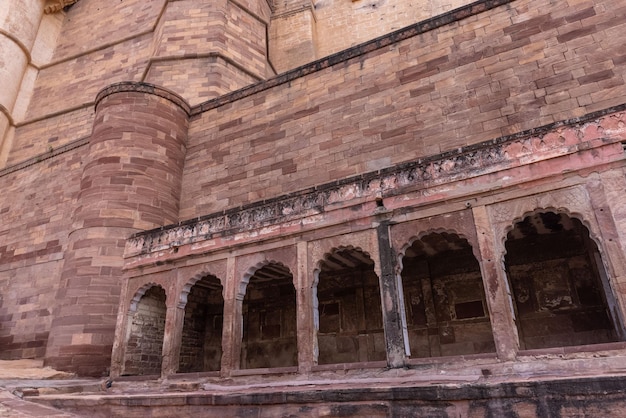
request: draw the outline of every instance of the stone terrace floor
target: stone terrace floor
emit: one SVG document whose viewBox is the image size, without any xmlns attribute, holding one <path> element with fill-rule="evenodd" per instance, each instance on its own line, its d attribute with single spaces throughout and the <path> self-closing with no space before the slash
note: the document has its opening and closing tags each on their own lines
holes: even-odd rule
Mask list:
<svg viewBox="0 0 626 418">
<path fill-rule="evenodd" d="M 339 392 L 347 395 L 354 390 L 370 393 L 375 396 L 397 389 L 421 392 L 436 389 L 443 396 L 456 388 L 469 387 L 497 388 L 502 384 L 521 384 L 540 382 L 559 382 L 602 378 L 617 379 L 621 388 L 626 380 L 626 352 L 620 350 L 612 353 L 546 353 L 523 356 L 512 362 L 498 362 L 494 357 L 433 359 L 428 362 L 414 362 L 409 368 L 388 370 L 378 367 L 358 369 L 320 370 L 304 375 L 290 373 L 258 374 L 253 371 L 224 380 L 209 374 L 177 375 L 168 379 L 154 379 L 126 378 L 115 381 L 107 388 L 107 379 L 79 379 L 71 375 L 42 367 L 42 362 L 35 360 L 0 361 L 0 417 L 28 418 L 33 417 L 73 417 L 93 415 L 76 415 L 48 406 L 53 404 L 74 407 L 81 411 L 98 410 L 99 406 L 110 403 L 155 405 L 177 404 L 176 398 L 209 398 L 233 404 L 250 402 L 280 394 L 289 396 L 296 401 L 316 398 L 315 402 L 323 401 L 329 393 L 335 403 Z"/>
</svg>

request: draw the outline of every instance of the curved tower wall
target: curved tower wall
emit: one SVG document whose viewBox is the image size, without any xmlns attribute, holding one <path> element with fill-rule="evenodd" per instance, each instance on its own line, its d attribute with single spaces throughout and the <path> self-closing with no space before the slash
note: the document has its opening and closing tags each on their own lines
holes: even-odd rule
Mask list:
<svg viewBox="0 0 626 418">
<path fill-rule="evenodd" d="M 13 124 L 13 112 L 23 78 L 30 60 L 30 56 L 37 34 L 44 9 L 44 0 L 22 0 L 20 1 L 5 1 L 0 8 L 0 133 L 0 161 L 2 157 L 2 151 L 4 140 L 10 128 Z"/>
<path fill-rule="evenodd" d="M 127 238 L 136 232 L 178 222 L 178 207 L 188 122 L 188 107 L 180 97 L 166 90 L 143 83 L 123 83 L 108 87 L 99 94 L 96 100 L 96 114 L 88 154 L 83 164 L 80 191 L 75 208 L 63 270 L 46 353 L 46 364 L 58 369 L 69 370 L 85 375 L 105 374 L 110 361 L 121 284 L 124 246 Z"/>
<path fill-rule="evenodd" d="M 88 136 L 93 114 L 93 101 L 99 91 L 109 85 L 125 81 L 146 82 L 164 87 L 177 93 L 193 105 L 222 95 L 275 75 L 267 57 L 268 40 L 267 33 L 271 11 L 267 0 L 130 0 L 107 2 L 105 8 L 101 0 L 80 0 L 68 9 L 52 15 L 45 15 L 43 22 L 51 21 L 55 32 L 46 38 L 45 52 L 50 54 L 38 60 L 39 36 L 32 61 L 42 61 L 36 77 L 32 82 L 32 97 L 23 112 L 11 144 L 7 144 L 4 157 L 10 166 L 47 152 L 49 147 L 56 149 Z"/>
</svg>

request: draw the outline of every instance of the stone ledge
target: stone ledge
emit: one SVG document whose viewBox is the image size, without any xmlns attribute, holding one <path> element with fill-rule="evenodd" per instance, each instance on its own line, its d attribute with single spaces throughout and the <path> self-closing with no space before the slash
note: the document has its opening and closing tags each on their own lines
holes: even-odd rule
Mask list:
<svg viewBox="0 0 626 418">
<path fill-rule="evenodd" d="M 336 405 L 350 406 L 355 413 L 360 403 L 383 403 L 388 410 L 400 405 L 440 408 L 451 402 L 470 402 L 470 408 L 477 408 L 475 403 L 505 403 L 510 408 L 521 402 L 526 402 L 536 407 L 539 413 L 535 416 L 560 416 L 559 411 L 564 407 L 588 407 L 594 403 L 613 403 L 623 407 L 626 403 L 626 379 L 622 376 L 571 378 L 536 381 L 501 383 L 476 382 L 463 384 L 451 383 L 432 383 L 428 385 L 419 385 L 407 383 L 374 387 L 370 385 L 348 384 L 338 384 L 321 387 L 310 385 L 299 388 L 232 389 L 235 393 L 204 391 L 184 392 L 98 395 L 80 396 L 43 396 L 28 398 L 35 402 L 73 411 L 87 412 L 92 408 L 123 408 L 129 413 L 137 408 L 160 407 L 192 408 L 202 406 L 208 414 L 212 407 L 228 406 L 274 408 L 295 407 L 321 408 Z M 359 416 L 353 413 L 340 416 Z"/>
<path fill-rule="evenodd" d="M 13 165 L 0 170 L 0 177 L 2 177 L 36 164 L 81 147 L 89 144 L 90 137 L 84 137 L 59 147 L 52 149 L 48 152 L 40 154 L 16 164 Z"/>
<path fill-rule="evenodd" d="M 165 99 L 177 105 L 189 115 L 190 113 L 190 108 L 186 101 L 178 94 L 168 89 L 148 83 L 142 82 L 120 82 L 107 86 L 98 93 L 95 100 L 95 106 L 96 110 L 102 100 L 107 97 L 114 94 L 127 92 L 134 93 L 144 93 L 154 95 Z"/>
</svg>

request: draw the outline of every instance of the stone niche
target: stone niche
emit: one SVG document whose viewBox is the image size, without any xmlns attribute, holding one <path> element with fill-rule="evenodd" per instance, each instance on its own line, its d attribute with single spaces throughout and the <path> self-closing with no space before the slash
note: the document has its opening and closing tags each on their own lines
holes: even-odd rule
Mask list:
<svg viewBox="0 0 626 418">
<path fill-rule="evenodd" d="M 165 328 L 166 307 L 165 303 L 166 297 L 164 289 L 159 286 L 152 286 L 142 295 L 138 301 L 131 306 L 131 312 L 128 318 L 128 327 L 129 331 L 126 349 L 123 374 L 130 375 L 160 375 L 161 371 L 162 350 Z"/>
<path fill-rule="evenodd" d="M 243 321 L 243 336 L 239 366 L 243 369 L 284 367 L 297 366 L 298 348 L 297 343 L 296 306 L 296 294 L 293 282 L 293 276 L 287 267 L 278 263 L 271 263 L 256 270 L 250 278 L 242 305 Z"/>
</svg>

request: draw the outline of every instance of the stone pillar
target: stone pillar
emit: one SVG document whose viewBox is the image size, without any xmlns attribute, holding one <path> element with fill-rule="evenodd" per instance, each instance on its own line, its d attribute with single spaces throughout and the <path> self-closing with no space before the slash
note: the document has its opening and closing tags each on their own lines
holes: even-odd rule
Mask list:
<svg viewBox="0 0 626 418">
<path fill-rule="evenodd" d="M 621 284 L 626 284 L 626 196 L 624 192 L 626 188 L 626 169 L 614 170 L 601 173 L 599 182 L 590 182 L 587 187 L 598 223 L 604 239 L 604 244 L 611 262 L 614 273 Z"/>
<path fill-rule="evenodd" d="M 178 372 L 179 366 L 180 354 L 185 313 L 185 308 L 176 300 L 172 305 L 168 300 L 167 308 L 162 358 L 162 376 L 166 377 L 174 374 Z"/>
<path fill-rule="evenodd" d="M 314 310 L 313 285 L 312 274 L 309 270 L 308 265 L 308 243 L 303 241 L 297 243 L 297 276 L 296 280 L 297 300 L 298 366 L 300 373 L 307 373 L 311 371 L 312 367 L 317 362 L 315 357 L 316 331 L 314 321 Z"/>
<path fill-rule="evenodd" d="M 519 346 L 519 342 L 510 293 L 505 272 L 502 267 L 501 258 L 503 254 L 503 244 L 498 245 L 489 216 L 485 206 L 480 206 L 472 208 L 480 254 L 479 260 L 488 308 L 489 308 L 491 324 L 498 358 L 502 360 L 515 360 Z"/>
<path fill-rule="evenodd" d="M 227 270 L 224 291 L 223 332 L 222 330 L 222 355 L 220 373 L 221 377 L 230 377 L 232 370 L 239 368 L 240 352 L 240 348 L 242 336 L 241 310 L 242 300 L 238 300 L 239 287 L 236 279 L 235 270 L 235 257 L 229 257 L 227 261 Z"/>
<path fill-rule="evenodd" d="M 30 56 L 44 11 L 44 0 L 21 0 L 15 1 L 3 2 L 0 8 L 0 146 L 0 155 L 7 154 L 2 150 L 5 137 L 13 123 L 13 117 L 12 113 L 15 105 L 25 72 L 30 61 Z"/>
<path fill-rule="evenodd" d="M 92 376 L 106 374 L 110 361 L 122 280 L 123 255 L 126 239 L 134 233 L 178 222 L 178 208 L 188 123 L 188 106 L 180 97 L 164 89 L 141 83 L 122 83 L 106 87 L 96 98 L 96 114 L 89 149 L 84 161 L 80 192 L 77 200 L 57 298 L 58 304 L 54 310 L 49 340 L 46 352 L 45 364 L 58 369 Z"/>
<path fill-rule="evenodd" d="M 406 363 L 406 341 L 401 310 L 404 309 L 401 302 L 399 285 L 395 267 L 396 261 L 389 237 L 389 223 L 386 219 L 377 226 L 377 234 L 379 251 L 381 275 L 379 281 L 380 285 L 384 333 L 386 342 L 387 360 L 388 366 L 392 368 L 404 367 Z"/>
<path fill-rule="evenodd" d="M 626 176 L 624 171 L 613 170 L 601 173 L 599 179 L 592 178 L 585 184 L 593 209 L 593 214 L 597 220 L 601 235 L 601 248 L 605 251 L 602 255 L 602 260 L 598 259 L 599 269 L 606 270 L 606 274 L 602 272 L 601 275 L 608 305 L 618 333 L 622 341 L 626 339 L 626 323 L 624 314 L 626 306 L 626 197 L 623 193 L 626 189 Z"/>
<path fill-rule="evenodd" d="M 129 304 L 127 299 L 124 303 L 119 303 L 118 308 L 117 319 L 115 327 L 115 334 L 111 357 L 111 363 L 109 377 L 114 378 L 118 377 L 122 374 L 125 355 L 125 345 L 127 333 L 129 313 Z M 128 281 L 123 281 L 120 293 L 123 297 L 128 295 Z"/>
</svg>

